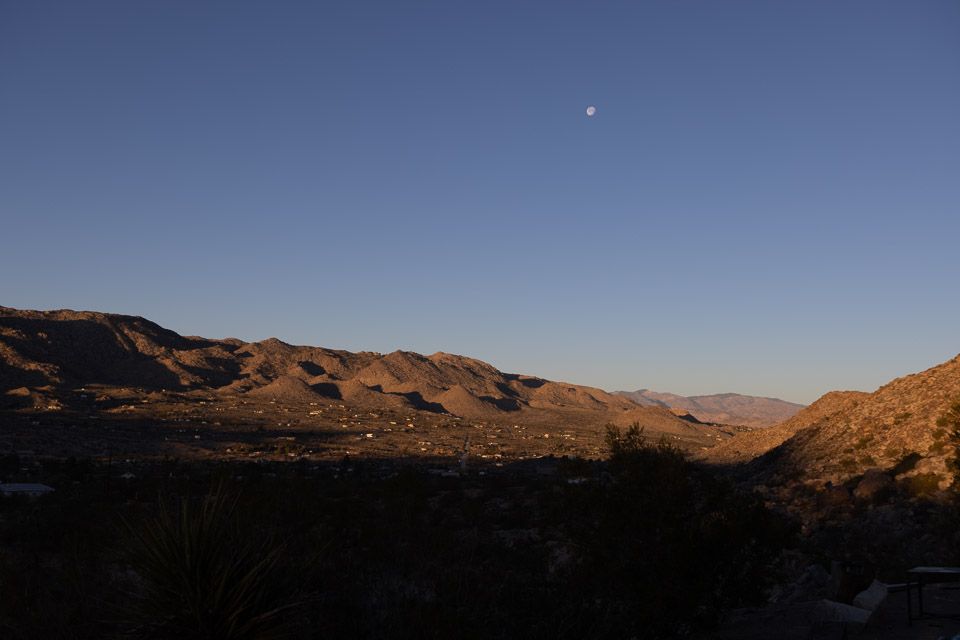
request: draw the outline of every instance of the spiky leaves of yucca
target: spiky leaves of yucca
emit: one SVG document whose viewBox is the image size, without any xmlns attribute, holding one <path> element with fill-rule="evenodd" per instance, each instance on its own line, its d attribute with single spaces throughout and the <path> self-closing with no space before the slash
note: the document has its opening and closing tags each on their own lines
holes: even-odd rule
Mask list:
<svg viewBox="0 0 960 640">
<path fill-rule="evenodd" d="M 137 625 L 132 635 L 151 638 L 262 639 L 288 636 L 301 603 L 296 600 L 297 580 L 279 567 L 284 548 L 265 539 L 257 542 L 243 536 L 236 513 L 236 499 L 227 499 L 220 491 L 204 498 L 197 504 L 182 498 L 178 511 L 160 502 L 159 515 L 136 524 L 123 521 L 130 540 L 127 561 L 141 579 L 125 606 L 127 617 Z"/>
</svg>

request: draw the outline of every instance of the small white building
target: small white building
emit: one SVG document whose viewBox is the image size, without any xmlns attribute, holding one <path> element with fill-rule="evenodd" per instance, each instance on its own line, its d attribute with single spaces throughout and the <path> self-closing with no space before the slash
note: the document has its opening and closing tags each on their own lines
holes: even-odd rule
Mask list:
<svg viewBox="0 0 960 640">
<path fill-rule="evenodd" d="M 0 484 L 0 496 L 7 497 L 21 495 L 33 499 L 51 493 L 55 490 L 47 485 L 36 483 L 8 483 L 4 484 Z"/>
</svg>

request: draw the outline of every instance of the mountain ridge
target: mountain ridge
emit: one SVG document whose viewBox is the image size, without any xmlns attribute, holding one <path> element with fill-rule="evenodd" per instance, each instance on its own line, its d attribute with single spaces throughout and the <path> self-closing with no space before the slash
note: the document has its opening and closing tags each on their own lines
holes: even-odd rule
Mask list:
<svg viewBox="0 0 960 640">
<path fill-rule="evenodd" d="M 846 391 L 831 391 L 791 418 L 769 429 L 740 435 L 736 440 L 702 452 L 699 457 L 708 462 L 727 465 L 747 464 L 750 472 L 761 478 L 793 476 L 806 478 L 816 478 L 835 483 L 843 482 L 870 469 L 893 470 L 905 460 L 913 458 L 908 475 L 931 473 L 944 489 L 950 482 L 948 459 L 954 455 L 947 430 L 937 422 L 960 397 L 960 354 L 950 360 L 920 372 L 896 378 L 872 392 Z"/>
<path fill-rule="evenodd" d="M 178 334 L 142 317 L 68 310 L 36 311 L 0 307 L 0 405 L 21 406 L 31 397 L 36 405 L 55 402 L 55 391 L 93 385 L 142 389 L 146 392 L 203 391 L 265 401 L 283 401 L 300 403 L 341 402 L 360 408 L 428 411 L 475 419 L 504 419 L 522 415 L 532 420 L 602 425 L 623 422 L 617 419 L 628 413 L 654 434 L 692 436 L 714 444 L 717 430 L 676 416 L 641 410 L 634 402 L 596 388 L 503 372 L 480 360 L 439 351 L 428 356 L 401 350 L 384 354 L 292 345 L 275 338 L 249 343 L 234 338 L 212 339 Z"/>
<path fill-rule="evenodd" d="M 776 398 L 762 397 L 731 393 L 690 396 L 682 396 L 670 393 L 657 392 L 647 389 L 641 389 L 636 391 L 614 391 L 613 394 L 628 398 L 643 406 L 661 406 L 674 409 L 684 410 L 703 422 L 740 425 L 756 428 L 770 427 L 791 417 L 807 405 L 789 402 Z"/>
</svg>

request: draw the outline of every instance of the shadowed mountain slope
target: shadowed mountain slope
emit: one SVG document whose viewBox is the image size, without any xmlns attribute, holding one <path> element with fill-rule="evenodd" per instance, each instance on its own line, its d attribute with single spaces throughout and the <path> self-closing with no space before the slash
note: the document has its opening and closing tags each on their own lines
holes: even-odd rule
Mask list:
<svg viewBox="0 0 960 640">
<path fill-rule="evenodd" d="M 907 457 L 919 458 L 912 473 L 936 473 L 943 486 L 947 485 L 946 459 L 954 454 L 948 442 L 949 433 L 936 422 L 960 397 L 960 356 L 922 372 L 897 379 L 870 393 L 846 391 L 828 393 L 792 418 L 770 429 L 745 434 L 703 453 L 703 460 L 724 464 L 749 462 L 758 474 L 784 473 L 806 477 L 819 477 L 837 482 L 862 473 L 869 468 L 889 469 Z"/>
</svg>

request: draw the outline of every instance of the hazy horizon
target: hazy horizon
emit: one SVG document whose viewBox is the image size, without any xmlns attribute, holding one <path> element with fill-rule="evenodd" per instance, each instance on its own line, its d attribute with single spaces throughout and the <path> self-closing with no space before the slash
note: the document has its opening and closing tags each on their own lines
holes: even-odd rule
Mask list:
<svg viewBox="0 0 960 640">
<path fill-rule="evenodd" d="M 140 315 L 180 333 L 372 351 L 451 352 L 483 360 L 504 371 L 615 390 L 649 389 L 688 396 L 735 392 L 808 404 L 832 389 L 872 391 L 890 380 L 935 366 L 960 353 L 957 239 L 960 235 L 960 5 L 952 2 L 664 3 L 435 3 L 256 3 L 9 2 L 0 7 L 1 271 L 0 304 L 21 309 L 74 309 Z"/>
</svg>

